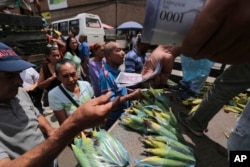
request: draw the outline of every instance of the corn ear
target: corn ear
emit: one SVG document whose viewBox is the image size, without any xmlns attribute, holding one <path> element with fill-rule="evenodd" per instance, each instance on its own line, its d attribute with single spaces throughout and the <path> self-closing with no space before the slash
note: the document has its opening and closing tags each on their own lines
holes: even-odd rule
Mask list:
<svg viewBox="0 0 250 167">
<path fill-rule="evenodd" d="M 161 135 L 167 136 L 172 139 L 177 140 L 178 140 L 177 136 L 175 135 L 171 132 L 165 128 L 156 123 L 155 122 L 148 119 L 144 119 L 146 118 L 142 119 L 144 120 L 144 124 L 155 133 Z"/>
<path fill-rule="evenodd" d="M 121 124 L 124 126 L 128 127 L 132 129 L 140 132 L 145 133 L 147 132 L 147 129 L 143 122 L 143 118 L 135 115 L 129 114 L 124 114 L 126 113 L 122 114 L 121 119 Z"/>
<path fill-rule="evenodd" d="M 163 158 L 169 158 L 182 161 L 193 163 L 195 163 L 195 160 L 193 156 L 182 154 L 184 153 L 182 153 L 174 150 L 170 147 L 166 148 L 155 148 L 145 149 L 144 151 Z"/>
<path fill-rule="evenodd" d="M 198 98 L 194 99 L 191 103 L 193 105 L 197 105 L 201 103 L 203 99 Z"/>
<path fill-rule="evenodd" d="M 246 104 L 238 103 L 236 103 L 237 107 L 238 107 L 244 110 L 246 106 Z"/>
<path fill-rule="evenodd" d="M 144 108 L 143 111 L 149 116 L 153 117 L 154 116 L 152 110 L 150 110 L 146 108 Z"/>
<path fill-rule="evenodd" d="M 164 112 L 163 111 L 161 108 L 154 104 L 155 105 L 147 105 L 144 107 L 152 111 L 153 110 L 160 112 Z"/>
<path fill-rule="evenodd" d="M 162 167 L 188 167 L 189 165 L 188 163 L 179 161 L 166 158 L 162 158 L 157 156 L 150 156 L 152 157 L 147 157 L 143 159 L 139 160 L 138 158 L 135 162 L 136 162 L 136 166 L 141 167 L 149 166 L 151 167 L 155 166 Z"/>
<path fill-rule="evenodd" d="M 234 106 L 224 106 L 223 108 L 225 112 L 232 112 L 237 114 L 241 114 L 243 110 L 244 109 L 237 108 Z"/>
<path fill-rule="evenodd" d="M 189 113 L 188 112 L 189 115 L 194 114 L 197 110 L 199 108 L 200 104 L 196 104 L 198 105 L 193 106 Z"/>
<path fill-rule="evenodd" d="M 73 144 L 71 145 L 72 147 L 73 153 L 76 158 L 78 162 L 81 167 L 91 167 L 91 165 L 88 159 L 86 154 L 84 154 L 84 152 L 79 148 Z"/>
<path fill-rule="evenodd" d="M 140 101 L 136 100 L 135 100 L 131 102 L 131 105 L 136 108 L 140 110 L 142 110 L 144 108 L 142 103 Z"/>
<path fill-rule="evenodd" d="M 155 140 L 152 138 L 146 138 L 148 139 L 144 138 L 146 139 L 142 139 L 142 142 L 148 146 L 152 147 L 153 148 L 166 148 L 167 147 L 166 143 L 159 141 Z"/>
<path fill-rule="evenodd" d="M 170 122 L 175 128 L 177 125 L 177 120 L 173 112 L 171 107 L 169 107 L 170 118 Z"/>
<path fill-rule="evenodd" d="M 193 155 L 193 149 L 187 145 L 184 144 L 178 141 L 174 140 L 171 139 L 166 136 L 151 136 L 150 137 L 155 139 L 153 140 L 157 140 L 165 143 L 168 144 L 166 145 L 172 148 L 177 151 L 181 152 L 185 154 Z"/>
<path fill-rule="evenodd" d="M 105 158 L 106 162 L 108 162 L 111 164 L 109 165 L 120 166 L 124 166 L 128 165 L 130 159 L 127 151 L 126 150 L 118 140 L 112 136 L 107 132 L 104 130 L 100 130 L 102 131 L 99 131 L 96 137 L 98 141 L 99 144 L 97 148 L 98 150 L 97 152 Z"/>
</svg>

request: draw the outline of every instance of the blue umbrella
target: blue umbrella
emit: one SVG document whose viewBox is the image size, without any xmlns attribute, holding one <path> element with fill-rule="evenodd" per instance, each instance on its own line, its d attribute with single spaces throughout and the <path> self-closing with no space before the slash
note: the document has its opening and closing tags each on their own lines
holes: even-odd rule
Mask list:
<svg viewBox="0 0 250 167">
<path fill-rule="evenodd" d="M 125 22 L 118 26 L 117 29 L 118 30 L 142 30 L 143 28 L 143 26 L 137 22 L 133 21 L 127 21 L 129 22 Z"/>
</svg>

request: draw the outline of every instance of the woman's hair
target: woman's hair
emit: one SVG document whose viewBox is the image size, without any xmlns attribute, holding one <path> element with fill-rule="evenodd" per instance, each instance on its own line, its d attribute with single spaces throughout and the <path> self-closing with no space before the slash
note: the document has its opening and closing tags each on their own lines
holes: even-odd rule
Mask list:
<svg viewBox="0 0 250 167">
<path fill-rule="evenodd" d="M 73 52 L 71 48 L 70 49 L 70 45 L 71 39 L 75 39 L 77 43 L 77 47 L 75 51 L 73 51 L 77 54 L 75 55 L 79 55 L 79 48 L 77 39 L 74 37 L 68 37 L 66 41 L 66 52 L 70 52 L 73 56 Z"/>
<path fill-rule="evenodd" d="M 92 48 L 91 51 L 94 56 L 95 54 L 95 52 L 99 49 L 105 45 L 105 43 L 103 42 L 97 42 L 99 43 L 95 43 Z"/>
<path fill-rule="evenodd" d="M 72 64 L 76 69 L 76 67 L 75 63 L 68 59 L 61 59 L 57 61 L 55 65 L 55 72 L 57 76 L 59 76 L 57 75 L 61 72 L 60 71 L 61 66 L 67 63 Z"/>
<path fill-rule="evenodd" d="M 51 44 L 47 45 L 46 49 L 45 53 L 46 51 L 46 62 L 50 62 L 49 57 L 53 50 L 59 50 L 58 45 L 49 45 Z"/>
</svg>

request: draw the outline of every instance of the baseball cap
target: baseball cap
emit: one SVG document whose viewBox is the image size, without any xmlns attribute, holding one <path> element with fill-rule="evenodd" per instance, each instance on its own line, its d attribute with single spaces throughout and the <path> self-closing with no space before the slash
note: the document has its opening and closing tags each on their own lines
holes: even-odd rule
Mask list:
<svg viewBox="0 0 250 167">
<path fill-rule="evenodd" d="M 36 66 L 33 64 L 28 62 L 21 59 L 11 48 L 4 44 L 5 43 L 0 42 L 0 71 L 7 72 L 15 72 L 24 70 L 31 67 Z"/>
</svg>

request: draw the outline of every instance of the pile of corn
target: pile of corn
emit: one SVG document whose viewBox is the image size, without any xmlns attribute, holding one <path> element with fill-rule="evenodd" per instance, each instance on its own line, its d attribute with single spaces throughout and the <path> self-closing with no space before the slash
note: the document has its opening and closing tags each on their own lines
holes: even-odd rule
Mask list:
<svg viewBox="0 0 250 167">
<path fill-rule="evenodd" d="M 239 93 L 239 94 L 231 99 L 228 104 L 227 104 L 223 106 L 223 110 L 227 113 L 231 112 L 232 113 L 237 113 L 235 114 L 240 115 L 243 111 L 247 103 L 250 99 L 250 98 L 247 93 Z M 189 114 L 193 114 L 198 108 L 201 102 L 202 102 L 202 98 L 189 98 L 183 101 L 182 100 L 182 104 L 191 108 L 191 111 L 190 109 Z"/>
<path fill-rule="evenodd" d="M 239 94 L 229 101 L 228 105 L 224 105 L 224 107 L 223 107 L 225 112 L 232 112 L 237 114 L 240 115 L 243 111 L 244 110 L 247 103 L 250 99 L 250 98 L 247 93 L 241 93 Z"/>
<path fill-rule="evenodd" d="M 130 159 L 129 155 L 127 151 L 123 146 L 116 138 L 112 136 L 105 130 L 102 129 L 98 131 L 95 130 L 91 131 L 91 133 L 90 137 L 88 137 L 83 133 L 81 134 L 81 138 L 77 137 L 74 138 L 74 144 L 72 144 L 72 149 L 76 159 L 81 167 L 125 167 L 129 165 Z"/>
<path fill-rule="evenodd" d="M 124 114 L 121 117 L 121 123 L 125 128 L 129 128 L 135 131 L 139 132 L 144 135 L 140 140 L 145 146 L 144 154 L 147 156 L 143 159 L 135 159 L 136 166 L 141 167 L 155 167 L 159 166 L 163 167 L 172 166 L 184 167 L 195 166 L 196 161 L 193 152 L 192 148 L 187 145 L 177 126 L 177 121 L 171 109 L 168 97 L 163 89 L 156 89 L 150 88 L 142 91 L 143 99 L 133 101 L 131 107 L 125 110 Z"/>
</svg>

